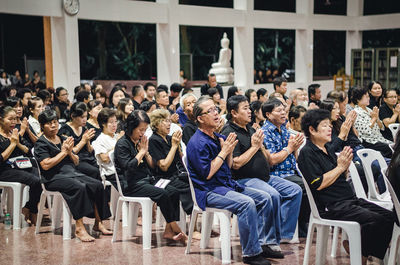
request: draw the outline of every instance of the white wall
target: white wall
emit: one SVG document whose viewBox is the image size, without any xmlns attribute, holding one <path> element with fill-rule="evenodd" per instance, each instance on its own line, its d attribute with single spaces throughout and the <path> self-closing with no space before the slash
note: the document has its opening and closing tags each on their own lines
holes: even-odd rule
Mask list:
<svg viewBox="0 0 400 265">
<path fill-rule="evenodd" d="M 1 0 L 0 12 L 25 15 L 48 16 L 52 17 L 52 35 L 54 83 L 71 89 L 79 83 L 79 56 L 78 19 L 130 22 L 141 23 L 153 23 L 157 25 L 157 68 L 159 82 L 169 83 L 178 80 L 179 72 L 179 25 L 234 27 L 234 36 L 228 36 L 235 44 L 234 52 L 235 64 L 236 84 L 244 88 L 255 87 L 265 87 L 272 92 L 272 85 L 253 85 L 253 76 L 254 53 L 253 44 L 253 28 L 288 29 L 296 30 L 295 58 L 296 82 L 289 84 L 289 89 L 301 86 L 306 88 L 312 81 L 312 56 L 313 30 L 340 30 L 347 31 L 346 50 L 346 70 L 349 74 L 351 49 L 361 47 L 361 30 L 400 28 L 400 14 L 362 16 L 363 0 L 347 0 L 347 16 L 325 15 L 313 15 L 313 8 L 314 0 L 296 0 L 297 12 L 293 13 L 265 11 L 253 11 L 254 0 L 234 0 L 234 9 L 179 5 L 179 0 L 158 0 L 154 3 L 128 0 L 80 0 L 80 11 L 77 16 L 71 17 L 65 14 L 62 8 L 61 1 L 53 0 Z M 318 81 L 322 84 L 322 90 L 325 95 L 333 86 L 333 81 Z"/>
</svg>

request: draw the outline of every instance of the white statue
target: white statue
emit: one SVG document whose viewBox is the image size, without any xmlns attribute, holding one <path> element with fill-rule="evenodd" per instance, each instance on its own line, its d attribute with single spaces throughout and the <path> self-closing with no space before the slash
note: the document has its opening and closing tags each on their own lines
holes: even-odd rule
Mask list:
<svg viewBox="0 0 400 265">
<path fill-rule="evenodd" d="M 216 81 L 219 83 L 233 83 L 234 79 L 233 72 L 233 70 L 230 64 L 232 53 L 231 49 L 229 49 L 229 40 L 226 33 L 224 33 L 222 38 L 221 41 L 221 49 L 219 54 L 219 58 L 218 62 L 212 64 L 212 67 L 209 72 L 211 74 L 215 74 L 216 76 Z"/>
</svg>

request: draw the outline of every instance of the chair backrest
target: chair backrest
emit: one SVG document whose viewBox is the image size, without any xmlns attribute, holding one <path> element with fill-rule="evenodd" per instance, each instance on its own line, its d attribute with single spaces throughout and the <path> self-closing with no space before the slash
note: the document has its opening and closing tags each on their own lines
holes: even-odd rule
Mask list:
<svg viewBox="0 0 400 265">
<path fill-rule="evenodd" d="M 376 190 L 374 178 L 372 170 L 372 163 L 376 160 L 378 161 L 380 168 L 384 168 L 388 166 L 384 158 L 380 152 L 370 149 L 361 149 L 357 151 L 357 155 L 358 155 L 362 162 L 362 164 L 365 174 L 368 186 L 369 198 L 372 199 L 378 199 L 381 197 L 377 190 Z"/>
<path fill-rule="evenodd" d="M 359 175 L 356 167 L 353 161 L 351 161 L 349 168 L 349 170 L 351 178 L 356 195 L 358 198 L 367 199 L 367 195 L 366 194 L 363 186 Z"/>
<path fill-rule="evenodd" d="M 392 134 L 394 141 L 396 140 L 395 138 L 400 127 L 400 123 L 393 123 L 388 126 L 388 127 L 390 130 Z"/>
<path fill-rule="evenodd" d="M 188 173 L 188 178 L 191 194 L 194 205 L 194 206 L 198 206 L 196 199 L 195 193 L 192 181 L 190 175 L 187 165 L 188 165 L 187 157 L 186 154 L 185 154 L 182 159 L 183 164 L 185 168 Z"/>
<path fill-rule="evenodd" d="M 95 156 L 97 163 L 99 167 L 100 175 L 103 185 L 105 185 L 106 178 L 104 174 L 102 173 L 104 172 L 103 167 L 102 161 L 101 161 L 99 156 Z"/>
<path fill-rule="evenodd" d="M 388 168 L 383 168 L 385 169 L 381 169 L 382 174 L 386 184 L 387 188 L 388 189 L 391 196 L 391 197 L 394 207 L 398 220 L 400 220 L 400 203 L 396 194 L 391 184 L 387 178 L 385 174 L 387 169 Z"/>
<path fill-rule="evenodd" d="M 301 171 L 299 168 L 297 162 L 296 164 L 297 170 L 303 181 L 305 187 L 311 210 L 311 213 L 315 219 L 321 220 L 318 209 L 317 207 L 310 188 Z"/>
<path fill-rule="evenodd" d="M 124 197 L 121 186 L 119 178 L 117 171 L 116 170 L 115 176 L 117 183 L 118 191 L 120 195 L 120 196 Z M 115 169 L 114 156 L 114 150 L 110 151 L 109 155 L 110 161 L 114 167 Z"/>
<path fill-rule="evenodd" d="M 41 184 L 42 190 L 46 192 L 47 191 L 43 182 L 42 178 L 41 169 L 40 171 L 40 166 L 34 155 L 34 146 L 31 151 L 33 156 L 32 158 L 35 162 L 37 166 L 38 173 Z"/>
</svg>

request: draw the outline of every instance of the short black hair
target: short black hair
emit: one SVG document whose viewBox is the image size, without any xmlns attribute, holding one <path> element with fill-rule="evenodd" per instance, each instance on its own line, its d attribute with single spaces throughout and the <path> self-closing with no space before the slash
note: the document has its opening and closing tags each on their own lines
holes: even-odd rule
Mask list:
<svg viewBox="0 0 400 265">
<path fill-rule="evenodd" d="M 4 103 L 5 106 L 9 106 L 14 108 L 17 104 L 22 107 L 21 99 L 17 97 L 13 96 L 9 97 L 7 97 Z"/>
<path fill-rule="evenodd" d="M 186 95 L 184 94 L 192 93 L 193 91 L 193 89 L 191 88 L 184 88 L 182 92 L 182 96 Z"/>
<path fill-rule="evenodd" d="M 248 98 L 242 95 L 236 95 L 229 98 L 226 104 L 227 106 L 227 110 L 226 119 L 231 121 L 232 117 L 231 111 L 233 110 L 238 111 L 239 105 L 242 102 L 247 102 L 249 101 Z"/>
<path fill-rule="evenodd" d="M 369 83 L 367 89 L 368 87 L 368 91 L 371 91 L 373 86 L 375 85 L 373 84 L 379 84 L 383 90 L 383 88 L 382 83 L 378 81 L 373 81 Z"/>
<path fill-rule="evenodd" d="M 182 89 L 182 86 L 178 83 L 173 83 L 172 85 L 171 83 L 170 90 L 170 91 L 180 93 Z"/>
<path fill-rule="evenodd" d="M 251 115 L 251 119 L 253 124 L 256 120 L 256 114 L 254 114 L 260 110 L 262 106 L 262 102 L 258 100 L 256 101 L 254 101 L 250 103 Z"/>
<path fill-rule="evenodd" d="M 229 87 L 227 96 L 227 100 L 231 97 L 233 96 L 239 91 L 237 86 L 233 86 Z"/>
<path fill-rule="evenodd" d="M 265 88 L 261 88 L 257 90 L 257 97 L 259 100 L 261 96 L 265 96 L 267 94 L 267 90 Z"/>
<path fill-rule="evenodd" d="M 63 87 L 57 87 L 56 90 L 55 94 L 57 95 L 55 96 L 59 96 L 61 91 L 65 90 L 66 92 L 67 90 L 67 89 Z"/>
<path fill-rule="evenodd" d="M 330 113 L 328 110 L 320 109 L 311 109 L 313 110 L 308 110 L 303 117 L 301 123 L 301 127 L 303 132 L 308 139 L 311 136 L 309 128 L 310 126 L 317 130 L 318 125 L 324 120 L 329 119 L 330 121 Z"/>
<path fill-rule="evenodd" d="M 361 87 L 355 87 L 352 92 L 352 101 L 356 106 L 358 103 L 364 95 L 368 93 L 368 89 Z"/>
<path fill-rule="evenodd" d="M 134 97 L 138 95 L 142 88 L 142 86 L 140 85 L 134 85 L 132 88 L 132 96 Z"/>
<path fill-rule="evenodd" d="M 140 124 L 142 122 L 149 124 L 150 124 L 150 120 L 148 116 L 145 111 L 141 110 L 134 110 L 133 112 L 129 114 L 126 120 L 126 132 L 128 137 L 132 135 L 133 130 L 137 128 Z"/>
<path fill-rule="evenodd" d="M 76 101 L 79 102 L 84 102 L 84 100 L 88 100 L 89 98 L 90 92 L 89 92 L 86 90 L 80 90 L 76 95 Z"/>
<path fill-rule="evenodd" d="M 48 110 L 45 110 L 39 114 L 38 119 L 39 122 L 41 127 L 43 127 L 45 124 L 50 122 L 54 120 L 58 120 L 57 114 L 55 110 L 51 109 L 46 109 Z"/>
<path fill-rule="evenodd" d="M 161 84 L 157 87 L 157 91 L 160 89 L 164 90 L 168 95 L 168 86 L 164 85 L 165 84 Z"/>
<path fill-rule="evenodd" d="M 316 90 L 318 87 L 319 89 L 321 85 L 319 84 L 313 83 L 315 84 L 310 84 L 308 87 L 308 93 L 309 99 L 311 95 L 315 95 L 316 94 Z"/>
<path fill-rule="evenodd" d="M 389 93 L 389 92 L 394 91 L 396 94 L 397 96 L 397 89 L 393 88 L 389 88 L 384 90 L 382 96 L 383 94 L 384 98 L 388 98 L 387 97 Z"/>
<path fill-rule="evenodd" d="M 331 91 L 330 91 L 327 96 L 327 99 L 331 99 L 339 103 L 341 103 L 345 101 L 347 97 L 347 95 L 344 91 L 340 91 L 335 90 Z"/>
<path fill-rule="evenodd" d="M 301 113 L 303 113 L 307 112 L 307 109 L 304 107 L 300 105 L 296 105 L 298 106 L 295 106 L 290 109 L 288 117 L 290 123 L 291 119 L 291 118 L 298 119 L 300 117 Z"/>
<path fill-rule="evenodd" d="M 43 100 L 44 103 L 46 100 L 51 98 L 51 93 L 46 89 L 42 89 L 38 91 L 37 96 Z"/>
<path fill-rule="evenodd" d="M 145 101 L 143 102 L 142 102 L 139 108 L 140 110 L 144 110 L 146 112 L 150 110 L 152 106 L 156 104 L 156 102 L 154 101 Z"/>
<path fill-rule="evenodd" d="M 216 94 L 220 92 L 216 89 L 218 88 L 209 88 L 207 91 L 208 96 L 210 96 L 211 98 Z"/>
<path fill-rule="evenodd" d="M 116 92 L 121 91 L 124 93 L 125 97 L 129 97 L 128 96 L 125 91 L 124 91 L 120 85 L 115 85 L 111 91 L 110 94 L 109 98 L 109 102 L 111 107 L 115 107 L 115 108 L 118 106 L 114 106 L 112 100 L 113 102 L 113 96 Z"/>
<path fill-rule="evenodd" d="M 87 103 L 87 107 L 88 111 L 90 111 L 94 108 L 100 105 L 101 105 L 101 101 L 97 100 L 92 100 Z"/>
<path fill-rule="evenodd" d="M 27 93 L 31 93 L 32 95 L 32 90 L 28 88 L 20 88 L 17 92 L 16 96 L 20 98 L 21 99 L 23 99 L 25 94 Z"/>
<path fill-rule="evenodd" d="M 276 98 L 272 98 L 262 104 L 262 113 L 265 118 L 267 118 L 267 117 L 266 113 L 270 113 L 274 110 L 273 109 L 282 105 L 284 104 L 280 101 L 280 100 Z"/>
<path fill-rule="evenodd" d="M 86 111 L 87 113 L 87 107 L 85 103 L 81 102 L 76 102 L 71 106 L 70 111 L 70 119 L 82 116 Z"/>
<path fill-rule="evenodd" d="M 105 107 L 107 108 L 103 108 L 98 114 L 97 120 L 100 128 L 102 131 L 104 127 L 104 124 L 107 124 L 109 118 L 116 116 L 116 111 L 112 109 Z"/>
<path fill-rule="evenodd" d="M 320 105 L 319 106 L 320 109 L 324 109 L 329 111 L 330 113 L 334 107 L 335 103 L 335 100 L 331 98 L 329 98 L 327 99 L 322 101 Z"/>
<path fill-rule="evenodd" d="M 251 89 L 247 89 L 245 93 L 245 95 L 249 101 L 250 102 L 251 95 L 254 91 L 255 93 L 255 90 L 250 88 Z"/>
<path fill-rule="evenodd" d="M 284 82 L 287 82 L 287 79 L 283 77 L 277 77 L 273 79 L 273 85 L 275 91 L 277 86 L 278 87 L 282 85 L 281 84 Z"/>
<path fill-rule="evenodd" d="M 150 86 L 154 87 L 156 90 L 156 87 L 153 83 L 149 82 L 147 82 L 144 86 L 144 90 L 147 91 Z"/>
<path fill-rule="evenodd" d="M 0 118 L 3 119 L 9 112 L 14 111 L 13 107 L 9 106 L 0 106 Z"/>
</svg>

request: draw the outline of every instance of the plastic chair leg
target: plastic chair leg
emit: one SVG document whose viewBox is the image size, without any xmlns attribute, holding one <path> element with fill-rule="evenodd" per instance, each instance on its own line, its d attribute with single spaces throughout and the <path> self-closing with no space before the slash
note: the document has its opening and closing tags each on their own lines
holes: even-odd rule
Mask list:
<svg viewBox="0 0 400 265">
<path fill-rule="evenodd" d="M 397 254 L 399 245 L 400 227 L 395 224 L 394 227 L 390 246 L 389 259 L 387 264 L 392 265 L 392 264 L 394 265 L 396 261 Z"/>
<path fill-rule="evenodd" d="M 13 229 L 16 230 L 20 229 L 21 227 L 21 204 L 22 188 L 23 190 L 22 185 L 20 185 L 12 188 L 13 192 Z"/>
<path fill-rule="evenodd" d="M 317 228 L 317 232 L 316 251 L 316 265 L 324 265 L 326 260 L 326 253 L 327 249 L 326 242 L 328 241 L 329 231 L 329 226 L 322 225 L 318 225 Z"/>
<path fill-rule="evenodd" d="M 128 215 L 129 207 L 128 202 L 126 202 L 124 201 L 122 205 L 122 227 L 127 227 L 128 225 Z"/>
<path fill-rule="evenodd" d="M 115 219 L 115 215 L 118 201 L 119 195 L 118 191 L 113 187 L 115 186 L 111 186 L 111 190 L 110 203 L 110 208 L 112 215 L 112 219 Z"/>
<path fill-rule="evenodd" d="M 65 201 L 63 201 L 63 240 L 70 240 L 71 238 L 71 220 L 72 218 L 67 205 Z"/>
<path fill-rule="evenodd" d="M 194 209 L 192 212 L 190 220 L 189 231 L 187 246 L 185 252 L 185 254 L 189 254 L 190 252 L 191 243 L 193 235 L 193 234 L 196 224 L 197 217 L 199 212 Z"/>
<path fill-rule="evenodd" d="M 113 233 L 112 242 L 115 242 L 119 226 L 120 218 L 121 220 L 122 205 L 124 202 L 120 200 L 118 200 L 117 205 L 115 217 L 114 222 L 114 228 Z"/>
<path fill-rule="evenodd" d="M 220 231 L 221 245 L 221 249 L 222 263 L 224 264 L 231 263 L 231 237 L 230 228 L 231 224 L 230 219 L 230 214 L 218 212 L 214 213 L 219 217 L 220 225 Z"/>
<path fill-rule="evenodd" d="M 43 215 L 44 207 L 45 205 L 46 195 L 42 192 L 40 199 L 38 210 L 37 221 L 36 223 L 35 234 L 38 234 L 41 226 Z"/>
<path fill-rule="evenodd" d="M 211 233 L 212 226 L 214 217 L 214 213 L 212 212 L 203 212 L 202 215 L 202 224 L 201 235 L 200 248 L 203 249 L 207 248 Z"/>
<path fill-rule="evenodd" d="M 161 211 L 160 207 L 157 207 L 156 216 L 156 224 L 155 222 L 156 228 L 162 228 L 164 226 L 165 220 Z"/>
<path fill-rule="evenodd" d="M 52 221 L 52 229 L 55 230 L 61 227 L 61 223 L 62 205 L 62 200 L 61 196 L 57 195 L 54 195 L 53 200 L 53 207 L 52 214 L 53 212 Z"/>
<path fill-rule="evenodd" d="M 336 257 L 337 252 L 337 248 L 339 232 L 339 227 L 335 226 L 337 227 L 334 227 L 334 231 L 332 240 L 331 253 L 331 257 Z"/>
<path fill-rule="evenodd" d="M 137 222 L 139 210 L 139 206 L 137 203 L 131 202 L 129 204 L 129 211 L 128 226 L 129 234 L 130 236 L 134 236 L 136 233 Z"/>
<path fill-rule="evenodd" d="M 350 257 L 350 263 L 358 265 L 358 264 L 362 264 L 361 245 L 361 241 L 360 230 L 355 230 L 350 228 L 348 229 L 343 228 L 346 232 L 349 239 Z"/>
<path fill-rule="evenodd" d="M 187 230 L 186 232 L 186 214 L 182 207 L 181 203 L 180 206 L 180 219 L 178 224 L 182 231 L 182 232 L 186 234 Z"/>
<path fill-rule="evenodd" d="M 313 237 L 314 235 L 315 225 L 311 216 L 310 215 L 310 219 L 308 229 L 307 237 L 306 241 L 304 257 L 303 261 L 303 265 L 307 265 L 309 264 L 309 260 L 312 243 Z"/>
<path fill-rule="evenodd" d="M 151 249 L 151 241 L 152 229 L 151 231 L 152 225 L 152 208 L 153 202 L 150 200 L 142 202 L 141 201 L 142 211 L 142 224 L 143 244 L 143 249 Z"/>
</svg>

